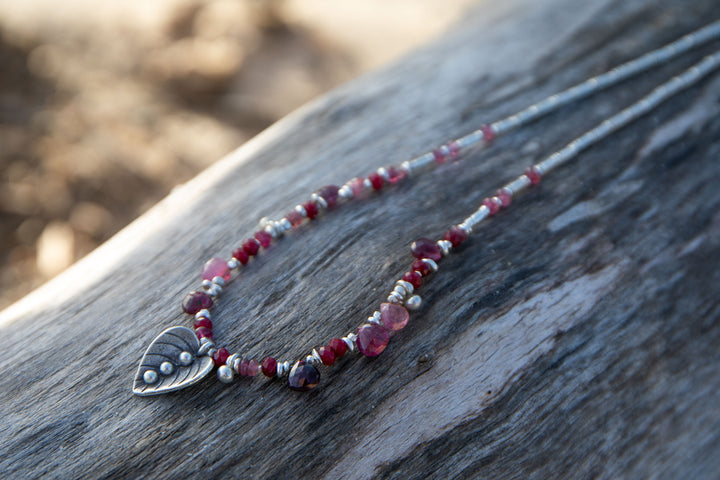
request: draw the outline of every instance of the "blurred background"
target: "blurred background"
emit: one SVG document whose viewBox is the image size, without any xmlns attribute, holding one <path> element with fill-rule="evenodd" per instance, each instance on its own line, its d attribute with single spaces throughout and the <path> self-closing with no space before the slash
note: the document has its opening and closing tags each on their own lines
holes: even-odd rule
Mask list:
<svg viewBox="0 0 720 480">
<path fill-rule="evenodd" d="M 282 0 L 160 0 L 129 2 L 122 0 L 0 0 L 0 308 L 7 306 L 96 247 L 168 193 L 173 186 L 188 179 L 290 111 L 340 83 L 393 60 L 451 27 L 474 0 Z"/>
</svg>

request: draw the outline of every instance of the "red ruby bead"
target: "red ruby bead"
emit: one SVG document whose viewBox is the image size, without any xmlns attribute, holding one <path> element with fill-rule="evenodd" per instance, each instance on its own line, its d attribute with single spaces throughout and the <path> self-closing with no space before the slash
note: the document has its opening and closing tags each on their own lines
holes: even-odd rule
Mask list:
<svg viewBox="0 0 720 480">
<path fill-rule="evenodd" d="M 419 273 L 424 277 L 428 276 L 432 272 L 431 268 L 428 263 L 420 259 L 416 259 L 412 264 L 411 269 Z"/>
<path fill-rule="evenodd" d="M 443 239 L 450 242 L 454 248 L 460 246 L 467 238 L 467 232 L 458 226 L 454 226 L 444 233 Z"/>
<path fill-rule="evenodd" d="M 195 320 L 194 325 L 193 325 L 195 329 L 201 328 L 202 327 L 210 329 L 212 329 L 212 324 L 211 320 L 207 318 L 202 317 L 200 318 Z"/>
<path fill-rule="evenodd" d="M 208 328 L 204 327 L 200 327 L 200 328 L 195 329 L 195 333 L 199 340 L 200 339 L 205 338 L 212 339 L 213 337 L 212 331 Z"/>
<path fill-rule="evenodd" d="M 242 243 L 242 247 L 245 252 L 250 256 L 254 256 L 258 253 L 260 245 L 258 241 L 253 238 L 251 239 L 247 239 Z"/>
<path fill-rule="evenodd" d="M 390 303 L 381 303 L 380 308 L 381 320 L 384 327 L 390 330 L 394 331 L 402 329 L 407 325 L 409 318 L 409 312 L 401 305 Z"/>
<path fill-rule="evenodd" d="M 413 285 L 414 288 L 419 288 L 422 284 L 422 276 L 420 272 L 414 271 L 409 271 L 404 274 L 402 278 L 403 280 L 408 282 Z"/>
<path fill-rule="evenodd" d="M 323 187 L 317 192 L 319 196 L 323 198 L 327 204 L 328 207 L 331 208 L 337 203 L 339 194 L 338 195 L 339 187 L 332 185 L 328 185 Z"/>
<path fill-rule="evenodd" d="M 206 262 L 202 270 L 202 279 L 207 280 L 211 280 L 216 277 L 220 277 L 227 282 L 230 278 L 230 269 L 228 266 L 226 261 L 221 258 L 213 258 L 207 262 Z"/>
<path fill-rule="evenodd" d="M 331 347 L 327 346 L 323 346 L 318 349 L 318 354 L 323 364 L 329 366 L 333 364 L 335 360 L 335 354 Z"/>
<path fill-rule="evenodd" d="M 246 265 L 248 263 L 249 257 L 249 256 L 242 247 L 241 248 L 237 248 L 232 251 L 232 257 L 242 264 L 242 265 Z"/>
<path fill-rule="evenodd" d="M 277 372 L 277 361 L 272 357 L 266 357 L 263 361 L 261 365 L 262 373 L 267 377 L 272 378 L 276 376 Z"/>
<path fill-rule="evenodd" d="M 492 215 L 496 214 L 499 211 L 500 205 L 499 199 L 497 202 L 493 199 L 498 197 L 493 197 L 491 198 L 485 198 L 482 203 L 489 210 L 489 214 Z"/>
<path fill-rule="evenodd" d="M 263 248 L 267 248 L 271 245 L 272 241 L 272 235 L 264 231 L 257 231 L 254 235 L 255 238 L 258 242 Z"/>
<path fill-rule="evenodd" d="M 220 366 L 225 365 L 226 361 L 229 356 L 229 352 L 224 347 L 217 350 L 213 353 L 212 358 L 216 366 Z"/>
<path fill-rule="evenodd" d="M 442 147 L 439 147 L 432 151 L 435 160 L 438 164 L 442 164 L 446 162 L 447 159 Z"/>
<path fill-rule="evenodd" d="M 524 173 L 526 177 L 530 180 L 531 185 L 536 185 L 540 183 L 541 179 L 541 174 L 539 170 L 534 166 L 527 168 Z"/>
<path fill-rule="evenodd" d="M 407 176 L 407 172 L 404 170 L 392 166 L 387 168 L 388 178 L 388 182 L 391 184 L 395 184 L 403 180 Z"/>
<path fill-rule="evenodd" d="M 501 188 L 503 189 L 499 189 L 496 193 L 497 198 L 499 199 L 502 206 L 503 207 L 508 207 L 511 203 L 512 199 L 512 195 L 511 191 L 506 188 Z"/>
<path fill-rule="evenodd" d="M 375 172 L 368 175 L 368 179 L 370 182 L 374 190 L 380 190 L 383 186 L 383 181 L 384 183 L 383 177 L 379 174 Z"/>
<path fill-rule="evenodd" d="M 356 342 L 360 353 L 371 358 L 377 356 L 384 351 L 389 341 L 389 332 L 383 327 L 376 324 L 367 324 L 362 326 L 358 329 Z"/>
<path fill-rule="evenodd" d="M 421 238 L 411 243 L 411 250 L 414 257 L 419 259 L 428 258 L 438 262 L 442 257 L 442 252 L 439 246 L 431 240 L 427 238 Z"/>
<path fill-rule="evenodd" d="M 317 203 L 316 203 L 312 201 L 308 201 L 303 204 L 303 208 L 305 209 L 307 218 L 311 220 L 316 218 L 319 212 L 318 209 Z"/>
<path fill-rule="evenodd" d="M 489 144 L 493 142 L 495 138 L 495 133 L 491 126 L 492 125 L 485 124 L 480 127 L 480 130 L 483 134 L 483 138 L 485 142 Z"/>
<path fill-rule="evenodd" d="M 186 295 L 182 303 L 182 307 L 185 312 L 192 315 L 203 309 L 209 309 L 214 305 L 211 297 L 207 293 L 199 291 L 192 291 Z"/>
<path fill-rule="evenodd" d="M 286 218 L 293 228 L 300 226 L 302 223 L 304 218 L 301 213 L 295 210 L 292 211 L 285 215 L 285 220 Z"/>
<path fill-rule="evenodd" d="M 298 362 L 293 367 L 290 372 L 288 379 L 288 385 L 290 389 L 304 392 L 312 390 L 318 385 L 320 378 L 320 374 L 314 366 L 302 362 Z"/>
<path fill-rule="evenodd" d="M 347 350 L 347 345 L 342 339 L 338 338 L 334 338 L 329 341 L 329 346 L 333 351 L 335 355 L 335 358 L 339 358 L 343 356 Z"/>
</svg>

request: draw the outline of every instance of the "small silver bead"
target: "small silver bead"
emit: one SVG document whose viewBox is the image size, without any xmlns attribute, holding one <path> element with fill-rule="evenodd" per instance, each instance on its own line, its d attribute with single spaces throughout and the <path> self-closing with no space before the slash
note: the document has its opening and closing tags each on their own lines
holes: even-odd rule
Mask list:
<svg viewBox="0 0 720 480">
<path fill-rule="evenodd" d="M 311 356 L 315 359 L 315 363 L 318 364 L 318 365 L 322 363 L 322 360 L 319 354 L 316 349 L 314 349 L 312 350 L 312 354 Z"/>
<path fill-rule="evenodd" d="M 210 287 L 206 288 L 206 291 L 209 295 L 217 297 L 221 294 L 223 290 L 221 286 L 214 284 L 213 285 L 212 282 Z"/>
<path fill-rule="evenodd" d="M 260 219 L 259 224 L 260 228 L 264 228 L 269 225 L 272 225 L 274 222 L 269 217 L 265 216 Z"/>
<path fill-rule="evenodd" d="M 289 372 L 291 367 L 290 362 L 286 361 L 284 362 L 278 362 L 277 365 L 277 376 L 280 377 L 284 376 Z"/>
<path fill-rule="evenodd" d="M 399 285 L 403 287 L 408 293 L 408 294 L 412 294 L 414 292 L 414 288 L 412 284 L 406 281 L 401 279 L 396 282 L 396 285 Z"/>
<path fill-rule="evenodd" d="M 208 354 L 211 349 L 215 349 L 215 344 L 210 340 L 206 337 L 204 337 L 201 341 L 201 345 L 198 351 L 198 355 L 204 355 Z"/>
<path fill-rule="evenodd" d="M 240 262 L 237 259 L 233 258 L 227 262 L 228 267 L 232 270 L 233 270 L 239 267 L 240 266 Z"/>
<path fill-rule="evenodd" d="M 380 175 L 386 182 L 389 178 L 389 174 L 387 169 L 383 167 L 381 167 L 376 170 L 377 174 Z"/>
<path fill-rule="evenodd" d="M 399 294 L 394 291 L 388 296 L 387 301 L 390 303 L 395 303 L 399 304 L 403 303 L 403 297 Z"/>
<path fill-rule="evenodd" d="M 221 287 L 225 286 L 226 283 L 223 277 L 218 276 L 214 276 L 212 280 L 212 283 Z"/>
<path fill-rule="evenodd" d="M 412 310 L 416 310 L 421 307 L 422 301 L 421 297 L 417 295 L 414 295 L 407 300 L 405 305 L 407 309 Z"/>
<path fill-rule="evenodd" d="M 143 382 L 147 384 L 152 384 L 157 382 L 159 377 L 158 376 L 157 372 L 153 370 L 146 370 L 143 375 Z"/>
<path fill-rule="evenodd" d="M 343 185 L 338 191 L 338 195 L 342 198 L 347 200 L 353 198 L 354 195 L 352 189 L 347 185 Z"/>
<path fill-rule="evenodd" d="M 281 232 L 278 232 L 274 224 L 275 223 L 267 225 L 262 230 L 271 235 L 273 239 L 277 239 L 280 235 L 281 237 Z"/>
<path fill-rule="evenodd" d="M 231 383 L 234 377 L 234 373 L 232 369 L 226 365 L 223 365 L 218 368 L 217 375 L 219 380 L 223 383 Z"/>
<path fill-rule="evenodd" d="M 353 333 L 349 333 L 349 334 L 342 338 L 342 339 L 346 344 L 349 350 L 351 351 L 355 351 L 356 347 L 356 345 L 357 335 Z"/>
<path fill-rule="evenodd" d="M 441 249 L 444 256 L 447 256 L 450 252 L 452 245 L 449 241 L 445 240 L 440 240 L 436 242 L 436 243 L 440 248 Z"/>
<path fill-rule="evenodd" d="M 372 184 L 370 180 L 367 178 L 365 178 L 363 182 L 363 187 L 368 190 L 372 188 Z"/>
<path fill-rule="evenodd" d="M 185 351 L 184 351 L 179 354 L 178 360 L 181 366 L 189 366 L 193 361 L 193 357 L 192 353 Z"/>
<path fill-rule="evenodd" d="M 211 315 L 208 309 L 202 309 L 196 313 L 195 316 L 196 319 L 206 318 L 207 319 L 211 319 Z"/>
<path fill-rule="evenodd" d="M 410 176 L 412 169 L 412 167 L 410 161 L 403 161 L 400 166 L 400 169 L 406 172 L 407 175 Z"/>
<path fill-rule="evenodd" d="M 303 217 L 307 217 L 307 213 L 305 208 L 301 205 L 296 205 L 294 208 L 294 210 L 301 214 Z"/>
<path fill-rule="evenodd" d="M 437 263 L 433 260 L 428 258 L 423 258 L 422 261 L 427 265 L 428 265 L 433 272 L 437 272 L 438 268 L 438 267 Z"/>
<path fill-rule="evenodd" d="M 173 373 L 175 367 L 172 363 L 168 361 L 165 361 L 160 364 L 159 370 L 162 375 L 169 375 Z"/>
<path fill-rule="evenodd" d="M 462 230 L 468 235 L 472 233 L 472 228 L 464 222 L 458 225 L 458 227 Z"/>
<path fill-rule="evenodd" d="M 211 357 L 215 355 L 215 353 L 219 350 L 215 348 L 211 348 L 207 351 L 207 355 Z"/>
<path fill-rule="evenodd" d="M 227 358 L 225 364 L 231 368 L 233 368 L 233 364 L 235 361 L 235 360 L 240 358 L 240 355 L 236 353 L 234 353 Z"/>
<path fill-rule="evenodd" d="M 235 372 L 239 374 L 240 372 L 239 368 L 242 361 L 242 357 L 239 356 L 233 360 L 231 367 L 233 370 Z"/>
<path fill-rule="evenodd" d="M 203 279 L 201 283 L 202 288 L 210 288 L 212 285 L 212 281 L 207 279 Z"/>
<path fill-rule="evenodd" d="M 277 226 L 282 229 L 283 232 L 288 231 L 293 227 L 288 219 L 283 217 L 282 219 L 277 222 L 276 223 Z"/>
<path fill-rule="evenodd" d="M 317 194 L 318 193 L 313 193 L 311 196 L 311 201 L 313 201 L 318 204 L 318 205 L 324 209 L 327 209 L 327 203 L 324 198 Z"/>
<path fill-rule="evenodd" d="M 395 285 L 393 292 L 398 293 L 402 298 L 406 297 L 409 293 L 405 288 L 404 286 L 400 285 Z"/>
<path fill-rule="evenodd" d="M 316 365 L 318 362 L 316 358 L 312 355 L 307 355 L 304 361 L 305 361 L 306 364 L 311 365 Z"/>
</svg>

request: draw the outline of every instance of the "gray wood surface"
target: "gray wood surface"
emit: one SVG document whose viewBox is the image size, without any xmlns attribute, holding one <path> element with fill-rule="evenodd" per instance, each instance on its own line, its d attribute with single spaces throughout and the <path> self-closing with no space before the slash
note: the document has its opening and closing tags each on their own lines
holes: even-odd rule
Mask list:
<svg viewBox="0 0 720 480">
<path fill-rule="evenodd" d="M 354 81 L 293 114 L 183 186 L 76 266 L 0 314 L 0 330 L 5 343 L 0 384 L 0 470 L 5 478 L 702 478 L 720 476 L 720 167 L 719 74 L 714 75 L 562 168 L 487 224 L 422 287 L 424 306 L 375 361 L 350 356 L 324 372 L 320 387 L 310 394 L 298 394 L 271 380 L 222 385 L 213 377 L 193 388 L 165 396 L 138 398 L 130 390 L 136 366 L 149 342 L 165 327 L 190 323 L 178 308 L 184 293 L 198 284 L 200 266 L 211 256 L 228 254 L 263 216 L 280 216 L 318 187 L 402 161 L 581 80 L 655 48 L 720 16 L 716 0 L 546 1 L 483 2 L 442 39 L 386 69 Z M 462 219 L 504 181 L 719 46 L 714 44 L 502 138 L 493 147 L 376 196 L 328 214 L 311 227 L 300 229 L 259 257 L 225 293 L 215 314 L 216 340 L 252 354 L 293 357 L 357 326 L 379 303 L 410 262 L 408 243 L 420 236 L 439 237 L 447 226 Z"/>
</svg>

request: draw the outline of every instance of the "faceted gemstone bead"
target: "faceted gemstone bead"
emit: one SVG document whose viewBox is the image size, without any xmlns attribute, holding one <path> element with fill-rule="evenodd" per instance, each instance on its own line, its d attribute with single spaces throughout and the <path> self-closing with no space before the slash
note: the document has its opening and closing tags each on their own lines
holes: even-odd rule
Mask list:
<svg viewBox="0 0 720 480">
<path fill-rule="evenodd" d="M 347 345 L 342 339 L 338 338 L 334 338 L 329 341 L 329 346 L 333 351 L 335 355 L 335 358 L 339 358 L 343 356 L 347 350 Z"/>
<path fill-rule="evenodd" d="M 239 362 L 238 367 L 238 374 L 242 376 L 247 376 L 247 372 L 249 361 L 248 359 L 243 359 Z"/>
<path fill-rule="evenodd" d="M 493 199 L 498 197 L 494 197 L 490 198 L 485 198 L 482 203 L 482 205 L 486 206 L 489 210 L 489 214 L 492 215 L 496 214 L 499 210 L 500 206 L 499 199 L 497 202 Z"/>
<path fill-rule="evenodd" d="M 242 246 L 243 250 L 250 256 L 254 256 L 258 253 L 260 245 L 258 241 L 253 238 L 251 239 L 247 239 L 243 241 Z"/>
<path fill-rule="evenodd" d="M 454 160 L 458 158 L 460 154 L 460 147 L 456 141 L 451 141 L 448 145 L 450 159 Z"/>
<path fill-rule="evenodd" d="M 249 257 L 249 256 L 242 247 L 241 248 L 237 248 L 232 251 L 232 257 L 242 264 L 242 265 L 246 265 L 248 263 Z"/>
<path fill-rule="evenodd" d="M 202 270 L 202 279 L 207 280 L 211 280 L 216 277 L 220 277 L 227 282 L 230 278 L 230 269 L 228 266 L 226 261 L 221 258 L 211 258 L 208 262 L 206 262 Z"/>
<path fill-rule="evenodd" d="M 193 325 L 195 329 L 203 327 L 210 329 L 212 329 L 212 323 L 210 319 L 202 317 L 203 318 L 196 319 Z"/>
<path fill-rule="evenodd" d="M 252 377 L 256 376 L 260 367 L 259 363 L 255 360 L 253 359 L 249 359 L 246 365 L 246 376 Z"/>
<path fill-rule="evenodd" d="M 526 177 L 530 180 L 531 185 L 536 185 L 540 183 L 541 179 L 541 174 L 539 170 L 535 167 L 534 166 L 532 167 L 528 167 L 525 171 L 524 173 Z"/>
<path fill-rule="evenodd" d="M 409 313 L 403 306 L 391 303 L 382 303 L 380 306 L 380 311 L 382 323 L 385 328 L 395 331 L 403 328 L 407 325 L 409 318 Z"/>
<path fill-rule="evenodd" d="M 312 390 L 318 385 L 320 378 L 320 374 L 314 366 L 301 362 L 299 362 L 294 365 L 289 374 L 288 381 L 289 388 L 296 391 L 306 392 Z"/>
<path fill-rule="evenodd" d="M 211 329 L 210 329 L 206 327 L 201 327 L 196 329 L 195 328 L 195 333 L 199 340 L 200 339 L 205 338 L 212 339 L 213 335 Z"/>
<path fill-rule="evenodd" d="M 285 217 L 290 223 L 293 228 L 297 227 L 301 225 L 303 221 L 303 217 L 301 213 L 295 210 L 293 210 L 285 215 Z"/>
<path fill-rule="evenodd" d="M 419 288 L 422 284 L 422 276 L 419 272 L 415 271 L 409 271 L 404 274 L 402 278 L 403 280 L 408 282 L 413 285 L 414 288 Z"/>
<path fill-rule="evenodd" d="M 414 257 L 419 259 L 428 258 L 438 262 L 442 257 L 442 252 L 439 246 L 431 240 L 427 238 L 421 238 L 411 243 L 411 250 Z"/>
<path fill-rule="evenodd" d="M 427 263 L 420 259 L 416 259 L 412 264 L 411 269 L 419 273 L 424 277 L 428 276 L 432 272 L 431 268 Z"/>
<path fill-rule="evenodd" d="M 512 198 L 512 193 L 506 188 L 501 188 L 503 189 L 499 189 L 496 193 L 497 198 L 499 199 L 502 207 L 507 207 L 511 204 Z"/>
<path fill-rule="evenodd" d="M 323 346 L 318 349 L 318 353 L 320 357 L 323 364 L 328 366 L 333 364 L 335 360 L 335 354 L 331 347 L 327 346 Z"/>
<path fill-rule="evenodd" d="M 272 357 L 266 357 L 263 361 L 261 365 L 262 373 L 267 377 L 272 378 L 276 376 L 277 372 L 277 361 Z"/>
<path fill-rule="evenodd" d="M 333 185 L 328 185 L 323 187 L 317 192 L 319 196 L 323 198 L 327 204 L 328 207 L 331 208 L 336 205 L 339 196 L 338 192 L 340 187 Z"/>
<path fill-rule="evenodd" d="M 229 355 L 229 353 L 227 349 L 223 347 L 223 348 L 218 349 L 212 356 L 212 358 L 216 366 L 221 366 L 225 364 Z"/>
<path fill-rule="evenodd" d="M 192 291 L 186 295 L 182 303 L 182 307 L 185 312 L 192 315 L 203 309 L 208 309 L 213 306 L 213 302 L 211 298 L 207 293 L 199 291 Z"/>
<path fill-rule="evenodd" d="M 389 341 L 389 335 L 387 330 L 382 326 L 375 324 L 367 324 L 359 327 L 357 334 L 357 344 L 359 352 L 362 354 L 369 357 L 373 357 L 377 356 L 384 351 Z"/>
<path fill-rule="evenodd" d="M 438 164 L 442 164 L 446 162 L 447 158 L 444 152 L 442 147 L 439 147 L 432 151 L 435 160 Z"/>
<path fill-rule="evenodd" d="M 368 180 L 369 180 L 371 184 L 373 189 L 377 191 L 378 190 L 382 189 L 384 180 L 382 176 L 375 172 L 368 175 Z"/>
<path fill-rule="evenodd" d="M 392 166 L 387 168 L 388 176 L 388 182 L 391 184 L 395 184 L 403 180 L 407 175 L 406 171 Z"/>
<path fill-rule="evenodd" d="M 454 226 L 444 233 L 443 239 L 448 241 L 452 244 L 453 248 L 457 248 L 459 246 L 467 239 L 467 232 L 458 226 Z"/>
<path fill-rule="evenodd" d="M 489 144 L 493 142 L 495 138 L 495 133 L 490 125 L 486 124 L 480 127 L 480 129 L 483 134 L 484 141 Z"/>
<path fill-rule="evenodd" d="M 355 196 L 359 195 L 363 192 L 364 188 L 364 179 L 361 177 L 356 177 L 352 179 L 347 183 Z"/>
<path fill-rule="evenodd" d="M 319 212 L 318 209 L 317 203 L 316 203 L 312 201 L 308 201 L 303 204 L 303 208 L 304 208 L 306 212 L 307 218 L 311 220 L 316 218 Z"/>
<path fill-rule="evenodd" d="M 271 234 L 264 231 L 258 231 L 256 232 L 255 232 L 254 236 L 257 241 L 263 248 L 267 248 L 271 245 L 272 241 L 272 236 Z"/>
</svg>

